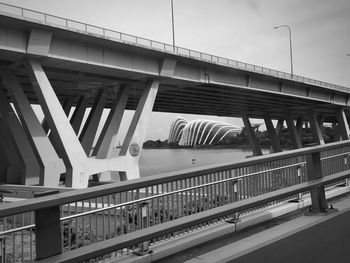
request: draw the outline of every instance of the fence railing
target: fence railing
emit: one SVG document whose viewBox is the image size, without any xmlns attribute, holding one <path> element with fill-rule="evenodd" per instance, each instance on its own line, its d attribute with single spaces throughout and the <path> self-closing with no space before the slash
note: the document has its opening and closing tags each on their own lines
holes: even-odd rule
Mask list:
<svg viewBox="0 0 350 263">
<path fill-rule="evenodd" d="M 350 141 L 329 144 L 247 159 L 241 162 L 218 165 L 155 176 L 114 184 L 110 184 L 41 197 L 13 203 L 0 205 L 0 236 L 5 244 L 5 253 L 7 262 L 28 261 L 47 257 L 56 253 L 65 253 L 117 238 L 127 237 L 149 227 L 158 226 L 239 202 L 253 200 L 258 197 L 305 183 L 322 175 L 326 178 L 340 172 L 348 170 L 350 147 Z M 236 212 L 196 225 L 191 226 L 154 238 L 143 244 L 133 243 L 103 257 L 116 257 L 146 248 L 154 244 L 195 230 L 223 220 L 236 219 L 240 215 Z M 295 193 L 254 205 L 239 211 L 240 214 L 292 199 L 302 198 L 303 191 Z M 332 187 L 345 181 L 334 181 L 325 187 Z"/>
<path fill-rule="evenodd" d="M 53 15 L 16 6 L 3 3 L 0 2 L 0 13 L 4 15 L 8 15 L 38 23 L 42 23 L 50 26 L 64 28 L 64 29 L 94 36 L 141 47 L 168 53 L 174 54 L 185 57 L 198 60 L 230 67 L 243 70 L 271 76 L 305 83 L 315 85 L 349 93 L 350 89 L 346 87 L 308 78 L 268 68 L 217 56 L 196 51 L 181 47 L 175 46 L 157 41 L 144 38 L 112 30 L 73 20 Z"/>
</svg>

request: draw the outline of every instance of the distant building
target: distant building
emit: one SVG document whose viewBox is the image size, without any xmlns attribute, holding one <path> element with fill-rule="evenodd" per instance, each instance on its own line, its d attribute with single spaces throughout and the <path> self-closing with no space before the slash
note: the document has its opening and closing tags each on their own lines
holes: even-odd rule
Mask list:
<svg viewBox="0 0 350 263">
<path fill-rule="evenodd" d="M 241 127 L 226 123 L 217 121 L 207 120 L 197 120 L 189 121 L 181 117 L 177 117 L 171 125 L 168 139 L 169 143 L 177 143 L 182 146 L 193 146 L 200 145 L 213 144 L 224 139 L 225 137 L 230 136 L 235 136 L 240 133 L 241 133 L 242 129 Z"/>
</svg>

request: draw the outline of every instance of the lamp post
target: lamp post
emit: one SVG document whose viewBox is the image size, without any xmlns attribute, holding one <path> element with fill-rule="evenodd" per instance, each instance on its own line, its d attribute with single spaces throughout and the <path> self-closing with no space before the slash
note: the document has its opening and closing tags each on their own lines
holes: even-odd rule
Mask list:
<svg viewBox="0 0 350 263">
<path fill-rule="evenodd" d="M 175 53 L 175 38 L 174 23 L 174 11 L 173 4 L 173 0 L 171 0 L 171 4 L 172 20 L 172 28 L 173 44 L 173 50 Z"/>
<path fill-rule="evenodd" d="M 293 65 L 292 50 L 292 45 L 291 30 L 289 26 L 287 25 L 279 25 L 281 26 L 277 26 L 273 27 L 273 29 L 277 29 L 279 28 L 286 27 L 288 29 L 289 33 L 290 51 L 290 55 L 291 69 L 291 75 L 293 78 Z"/>
</svg>

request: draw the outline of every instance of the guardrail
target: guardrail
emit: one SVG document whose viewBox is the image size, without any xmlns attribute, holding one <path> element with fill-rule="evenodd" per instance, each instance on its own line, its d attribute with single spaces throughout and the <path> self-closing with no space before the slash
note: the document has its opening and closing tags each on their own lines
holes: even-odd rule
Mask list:
<svg viewBox="0 0 350 263">
<path fill-rule="evenodd" d="M 5 240 L 7 262 L 27 261 L 49 257 L 58 253 L 71 255 L 69 251 L 79 254 L 83 247 L 87 247 L 100 256 L 117 258 L 123 255 L 136 251 L 173 237 L 184 234 L 217 222 L 228 219 L 237 219 L 240 214 L 292 199 L 302 198 L 304 188 L 291 192 L 287 191 L 283 196 L 272 194 L 285 189 L 297 186 L 321 176 L 328 179 L 323 183 L 328 188 L 344 182 L 343 177 L 336 181 L 332 176 L 337 173 L 348 170 L 350 141 L 335 143 L 252 158 L 238 163 L 231 163 L 143 178 L 116 184 L 111 184 L 46 196 L 13 203 L 0 205 L 0 234 Z M 224 215 L 219 215 L 212 220 L 202 221 L 198 226 L 192 222 L 188 226 L 172 232 L 168 229 L 166 234 L 155 236 L 139 247 L 140 233 L 146 228 L 163 228 L 164 224 L 169 225 L 186 222 L 195 215 L 201 215 L 222 207 L 242 202 L 250 205 Z M 108 255 L 96 251 L 100 243 L 119 240 L 123 240 L 135 237 L 134 241 Z M 255 203 L 254 198 L 270 194 L 275 197 L 267 202 Z M 324 209 L 324 203 L 314 204 L 315 210 Z"/>
<path fill-rule="evenodd" d="M 325 82 L 304 77 L 264 67 L 242 62 L 205 53 L 152 40 L 104 28 L 81 22 L 53 15 L 0 2 L 0 12 L 4 15 L 16 16 L 18 18 L 27 20 L 32 22 L 45 24 L 47 25 L 94 36 L 141 47 L 168 53 L 174 54 L 185 57 L 202 61 L 253 72 L 266 75 L 300 82 L 314 85 L 348 93 L 350 92 L 350 89 L 346 87 Z"/>
</svg>

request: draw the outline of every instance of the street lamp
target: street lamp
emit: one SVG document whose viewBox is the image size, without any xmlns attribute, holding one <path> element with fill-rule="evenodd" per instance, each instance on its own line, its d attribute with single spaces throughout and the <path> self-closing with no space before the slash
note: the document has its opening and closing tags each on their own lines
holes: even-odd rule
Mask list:
<svg viewBox="0 0 350 263">
<path fill-rule="evenodd" d="M 175 38 L 174 23 L 174 11 L 173 4 L 173 0 L 171 0 L 171 4 L 172 20 L 172 28 L 173 44 L 173 50 L 175 53 Z"/>
<path fill-rule="evenodd" d="M 292 45 L 291 30 L 289 26 L 287 25 L 279 25 L 281 26 L 277 26 L 273 27 L 273 29 L 277 29 L 280 28 L 285 27 L 287 28 L 289 32 L 290 48 L 290 54 L 291 70 L 291 74 L 293 78 L 293 65 L 292 50 Z"/>
</svg>

